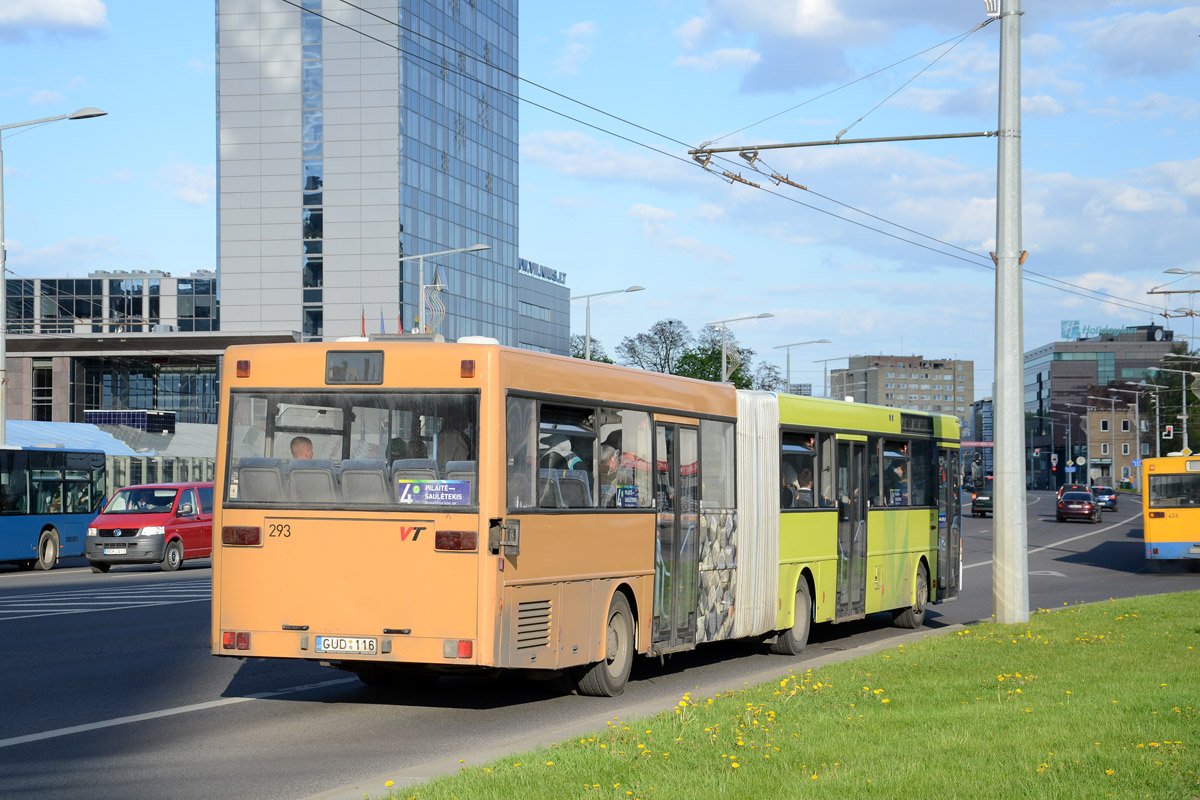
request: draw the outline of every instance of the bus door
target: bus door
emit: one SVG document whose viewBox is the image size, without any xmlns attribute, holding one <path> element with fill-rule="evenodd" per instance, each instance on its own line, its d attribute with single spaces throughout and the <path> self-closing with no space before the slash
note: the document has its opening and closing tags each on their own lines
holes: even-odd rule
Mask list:
<svg viewBox="0 0 1200 800">
<path fill-rule="evenodd" d="M 698 581 L 699 460 L 697 428 L 660 422 L 656 425 L 655 492 L 657 509 L 652 650 L 659 653 L 692 647 L 695 641 L 696 613 L 696 588 Z"/>
<path fill-rule="evenodd" d="M 839 441 L 837 447 L 838 536 L 838 564 L 835 619 L 839 621 L 865 616 L 868 483 L 866 477 L 866 442 L 850 441 Z"/>
<path fill-rule="evenodd" d="M 938 567 L 936 580 L 938 602 L 957 598 L 961 587 L 961 482 L 959 449 L 939 448 L 937 452 L 939 481 L 938 502 Z"/>
</svg>

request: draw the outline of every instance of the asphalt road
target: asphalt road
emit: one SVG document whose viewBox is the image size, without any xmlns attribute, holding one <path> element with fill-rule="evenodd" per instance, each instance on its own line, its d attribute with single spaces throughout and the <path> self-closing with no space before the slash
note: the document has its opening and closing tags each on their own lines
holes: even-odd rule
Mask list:
<svg viewBox="0 0 1200 800">
<path fill-rule="evenodd" d="M 862 648 L 891 646 L 901 634 L 884 614 L 840 626 L 817 626 L 805 655 L 795 660 L 768 654 L 762 646 L 740 642 L 707 646 L 664 662 L 638 659 L 626 694 L 610 700 L 559 694 L 555 686 L 514 675 L 497 678 L 444 678 L 434 690 L 411 696 L 363 687 L 355 678 L 308 663 L 216 658 L 208 654 L 210 575 L 207 562 L 189 563 L 178 573 L 159 573 L 155 567 L 114 568 L 108 575 L 95 575 L 77 558 L 46 574 L 0 570 L 0 797 L 191 798 L 361 798 L 364 791 L 382 794 L 384 779 L 406 780 L 458 769 L 460 758 L 470 762 L 603 726 L 607 720 L 647 714 L 674 704 L 684 692 L 705 693 L 766 680 L 794 669 L 848 656 Z M 1029 492 L 1028 528 L 1031 610 L 1118 597 L 1200 589 L 1200 570 L 1149 573 L 1142 558 L 1139 506 L 1128 499 L 1098 525 L 1054 522 L 1052 493 Z M 964 591 L 958 601 L 931 607 L 922 636 L 929 631 L 988 618 L 992 612 L 991 579 L 992 519 L 964 518 Z"/>
</svg>

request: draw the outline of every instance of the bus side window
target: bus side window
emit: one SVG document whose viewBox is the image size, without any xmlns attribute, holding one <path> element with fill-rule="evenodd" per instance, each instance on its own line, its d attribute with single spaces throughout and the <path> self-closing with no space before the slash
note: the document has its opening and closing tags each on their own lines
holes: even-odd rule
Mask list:
<svg viewBox="0 0 1200 800">
<path fill-rule="evenodd" d="M 506 449 L 507 507 L 512 508 L 529 508 L 535 506 L 533 490 L 533 472 L 536 466 L 536 438 L 533 399 L 509 397 L 507 401 L 506 424 Z"/>
</svg>

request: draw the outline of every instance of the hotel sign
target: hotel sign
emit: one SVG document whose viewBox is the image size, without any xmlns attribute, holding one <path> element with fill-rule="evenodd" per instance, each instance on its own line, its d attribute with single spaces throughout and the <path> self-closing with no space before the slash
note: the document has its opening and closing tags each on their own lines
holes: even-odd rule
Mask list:
<svg viewBox="0 0 1200 800">
<path fill-rule="evenodd" d="M 1115 327 L 1091 325 L 1083 325 L 1077 320 L 1063 320 L 1061 324 L 1061 338 L 1070 340 L 1105 335 L 1117 335 L 1136 332 L 1136 328 L 1128 327 Z"/>
</svg>

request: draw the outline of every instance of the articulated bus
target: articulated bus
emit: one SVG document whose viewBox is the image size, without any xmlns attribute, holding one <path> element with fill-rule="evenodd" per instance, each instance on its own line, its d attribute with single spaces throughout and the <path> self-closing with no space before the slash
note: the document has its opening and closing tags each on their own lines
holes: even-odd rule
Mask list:
<svg viewBox="0 0 1200 800">
<path fill-rule="evenodd" d="M 98 451 L 84 451 L 45 447 L 0 446 L 0 562 L 18 563 L 22 568 L 52 569 L 61 556 L 80 556 L 84 550 L 87 527 L 105 501 L 105 453 Z"/>
<path fill-rule="evenodd" d="M 1146 559 L 1151 562 L 1190 559 L 1200 559 L 1200 457 L 1169 456 L 1143 459 L 1143 532 Z"/>
<path fill-rule="evenodd" d="M 803 651 L 813 622 L 843 622 L 886 611 L 904 628 L 921 626 L 929 603 L 955 598 L 961 581 L 958 426 L 951 416 L 769 393 L 499 346 L 494 340 L 470 338 L 450 343 L 391 340 L 230 347 L 224 361 L 214 526 L 212 652 L 223 656 L 310 659 L 357 674 L 367 684 L 425 685 L 453 670 L 521 669 L 566 676 L 585 694 L 609 696 L 622 692 L 635 654 L 659 656 L 722 640 L 757 639 L 784 655 Z"/>
</svg>

